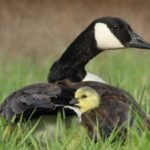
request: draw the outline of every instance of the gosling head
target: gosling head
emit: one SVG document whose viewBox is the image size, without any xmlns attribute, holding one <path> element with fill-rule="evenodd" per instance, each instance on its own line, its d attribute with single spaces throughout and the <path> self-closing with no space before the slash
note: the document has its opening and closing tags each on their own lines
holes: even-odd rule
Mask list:
<svg viewBox="0 0 150 150">
<path fill-rule="evenodd" d="M 85 86 L 86 87 L 82 87 L 78 89 L 75 93 L 75 98 L 70 101 L 70 105 L 73 107 L 77 108 L 80 112 L 81 114 L 96 108 L 100 105 L 100 99 L 99 95 L 93 88 Z"/>
</svg>

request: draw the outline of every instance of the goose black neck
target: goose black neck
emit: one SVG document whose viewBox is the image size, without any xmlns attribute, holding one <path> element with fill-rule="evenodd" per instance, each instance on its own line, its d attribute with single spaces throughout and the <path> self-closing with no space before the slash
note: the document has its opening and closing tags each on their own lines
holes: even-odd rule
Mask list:
<svg viewBox="0 0 150 150">
<path fill-rule="evenodd" d="M 80 34 L 71 44 L 57 61 L 52 65 L 48 78 L 49 82 L 53 82 L 62 80 L 66 79 L 70 79 L 72 81 L 77 82 L 82 80 L 85 76 L 86 75 L 85 66 L 88 62 L 90 60 L 94 57 L 99 53 L 102 51 L 98 49 L 97 50 L 96 43 L 94 36 L 94 31 L 92 27 L 92 25 L 90 25 L 87 29 Z"/>
</svg>

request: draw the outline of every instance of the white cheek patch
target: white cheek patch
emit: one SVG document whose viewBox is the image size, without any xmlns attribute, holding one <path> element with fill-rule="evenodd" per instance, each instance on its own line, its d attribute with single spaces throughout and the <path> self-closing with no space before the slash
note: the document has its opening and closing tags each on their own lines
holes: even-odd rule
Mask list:
<svg viewBox="0 0 150 150">
<path fill-rule="evenodd" d="M 97 43 L 97 47 L 101 49 L 113 49 L 122 48 L 124 47 L 122 43 L 117 39 L 117 36 L 116 38 L 107 26 L 106 24 L 102 23 L 96 23 L 95 26 L 95 39 Z"/>
</svg>

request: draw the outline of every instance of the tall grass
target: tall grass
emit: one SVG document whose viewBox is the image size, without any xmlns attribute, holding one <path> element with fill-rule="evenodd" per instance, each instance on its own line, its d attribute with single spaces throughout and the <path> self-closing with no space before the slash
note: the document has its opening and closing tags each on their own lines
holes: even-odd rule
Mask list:
<svg viewBox="0 0 150 150">
<path fill-rule="evenodd" d="M 86 66 L 87 70 L 96 74 L 100 76 L 108 83 L 112 85 L 117 86 L 126 90 L 132 94 L 136 98 L 138 102 L 141 102 L 141 106 L 147 114 L 150 113 L 150 72 L 149 68 L 150 64 L 150 52 L 146 51 L 127 50 L 125 51 L 117 51 L 113 52 L 111 51 L 104 53 L 93 60 Z M 5 149 L 13 150 L 16 149 L 22 150 L 41 149 L 48 149 L 52 150 L 61 149 L 69 149 L 73 150 L 76 149 L 91 150 L 100 149 L 104 150 L 108 149 L 113 150 L 126 150 L 131 149 L 133 150 L 150 149 L 150 143 L 149 141 L 150 135 L 144 128 L 140 137 L 136 129 L 129 129 L 129 136 L 126 142 L 122 146 L 120 140 L 116 141 L 115 143 L 111 143 L 112 137 L 104 142 L 100 140 L 98 143 L 94 143 L 93 141 L 89 139 L 85 130 L 79 127 L 74 125 L 70 128 L 65 128 L 64 124 L 59 125 L 58 128 L 59 128 L 58 132 L 62 131 L 61 132 L 61 136 L 57 134 L 53 141 L 46 141 L 43 146 L 43 143 L 36 140 L 32 135 L 33 130 L 34 126 L 31 127 L 27 122 L 24 126 L 18 124 L 16 129 L 5 142 L 0 136 L 0 150 Z M 0 56 L 1 59 L 0 64 L 0 100 L 2 101 L 9 94 L 17 89 L 26 85 L 38 82 L 47 82 L 47 75 L 50 67 L 54 59 L 52 58 L 48 58 L 40 61 L 36 58 L 32 56 L 27 58 L 23 57 L 9 58 Z M 0 134 L 1 136 L 3 131 L 6 126 L 6 122 L 2 119 L 0 119 Z M 78 140 L 72 141 L 77 138 Z M 22 130 L 25 128 L 26 130 Z"/>
</svg>

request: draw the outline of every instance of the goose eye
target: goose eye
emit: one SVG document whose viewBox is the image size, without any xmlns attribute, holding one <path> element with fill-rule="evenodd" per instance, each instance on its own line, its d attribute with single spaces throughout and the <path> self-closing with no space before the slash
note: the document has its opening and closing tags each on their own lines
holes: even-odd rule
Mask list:
<svg viewBox="0 0 150 150">
<path fill-rule="evenodd" d="M 112 29 L 119 30 L 120 28 L 121 27 L 117 24 L 113 25 L 112 27 L 114 28 Z"/>
<path fill-rule="evenodd" d="M 81 95 L 83 96 L 80 98 L 84 99 L 88 97 L 86 95 Z"/>
</svg>

